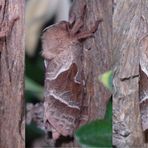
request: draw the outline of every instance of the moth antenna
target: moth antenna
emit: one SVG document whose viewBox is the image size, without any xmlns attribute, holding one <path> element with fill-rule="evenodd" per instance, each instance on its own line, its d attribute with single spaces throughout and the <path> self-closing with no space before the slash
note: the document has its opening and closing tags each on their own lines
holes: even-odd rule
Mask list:
<svg viewBox="0 0 148 148">
<path fill-rule="evenodd" d="M 89 37 L 93 37 L 93 33 L 95 33 L 97 31 L 98 27 L 98 26 L 103 20 L 104 19 L 99 19 L 101 20 L 96 21 L 94 26 L 88 31 L 81 32 L 76 35 L 77 40 L 85 39 Z"/>
</svg>

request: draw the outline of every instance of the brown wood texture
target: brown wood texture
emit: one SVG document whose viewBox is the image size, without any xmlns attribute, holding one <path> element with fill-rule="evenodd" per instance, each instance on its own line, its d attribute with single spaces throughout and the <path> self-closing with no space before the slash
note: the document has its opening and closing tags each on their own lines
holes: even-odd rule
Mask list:
<svg viewBox="0 0 148 148">
<path fill-rule="evenodd" d="M 23 0 L 1 0 L 0 3 L 1 7 L 0 12 L 0 28 L 1 28 L 0 32 L 4 31 L 4 33 L 8 26 L 9 29 L 9 24 L 14 18 L 19 17 L 19 19 L 15 21 L 13 26 L 11 27 L 9 32 L 7 32 L 6 36 L 2 38 L 0 38 L 0 147 L 3 148 L 23 148 L 25 147 L 24 140 L 24 127 L 23 114 L 24 106 L 23 108 L 24 75 L 24 58 L 25 54 L 24 35 L 24 5 L 25 1 Z M 3 23 L 3 28 L 2 26 Z"/>
<path fill-rule="evenodd" d="M 137 148 L 143 147 L 143 148 L 148 146 L 144 141 L 144 136 L 141 124 L 140 104 L 139 101 L 139 67 L 141 54 L 144 49 L 140 48 L 141 46 L 139 42 L 142 37 L 147 33 L 146 27 L 147 25 L 146 21 L 148 20 L 148 0 L 116 0 L 115 3 L 115 7 L 113 15 L 113 52 L 114 76 L 113 83 L 114 87 L 113 102 L 113 143 L 117 148 L 134 147 L 139 147 Z M 148 60 L 146 58 L 145 62 Z"/>
<path fill-rule="evenodd" d="M 112 40 L 111 42 L 112 36 L 112 2 L 107 0 L 91 0 L 93 1 L 86 0 L 87 6 L 86 16 L 84 22 L 85 23 L 84 28 L 91 28 L 92 24 L 93 24 L 102 17 L 103 20 L 99 25 L 97 32 L 94 34 L 94 38 L 90 38 L 84 41 L 83 45 L 84 59 L 84 64 L 83 62 L 84 69 L 84 73 L 86 85 L 86 91 L 85 89 L 86 95 L 86 100 L 89 102 L 86 102 L 86 107 L 88 104 L 88 113 L 91 121 L 92 120 L 98 118 L 103 118 L 106 110 L 106 103 L 109 99 L 111 95 L 109 91 L 98 81 L 98 76 L 111 69 L 112 59 L 112 51 L 111 46 Z"/>
</svg>

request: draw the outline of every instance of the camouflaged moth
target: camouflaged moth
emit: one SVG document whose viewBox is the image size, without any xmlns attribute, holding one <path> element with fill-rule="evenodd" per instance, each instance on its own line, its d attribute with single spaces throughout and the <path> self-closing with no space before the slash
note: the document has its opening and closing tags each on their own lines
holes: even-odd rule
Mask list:
<svg viewBox="0 0 148 148">
<path fill-rule="evenodd" d="M 79 125 L 82 110 L 83 106 L 83 73 L 82 62 L 83 50 L 82 46 L 81 39 L 85 39 L 91 36 L 97 29 L 98 25 L 100 21 L 96 22 L 96 23 L 89 31 L 85 31 L 81 32 L 80 29 L 82 25 L 82 21 L 78 20 L 71 24 L 69 22 L 63 21 L 59 23 L 53 25 L 47 28 L 44 32 L 42 39 L 43 46 L 43 50 L 42 54 L 45 60 L 45 65 L 46 69 L 45 80 L 44 106 L 45 110 L 44 117 L 46 124 L 50 125 L 54 139 L 58 138 L 60 134 L 66 136 L 68 135 L 72 135 L 75 130 Z"/>
</svg>

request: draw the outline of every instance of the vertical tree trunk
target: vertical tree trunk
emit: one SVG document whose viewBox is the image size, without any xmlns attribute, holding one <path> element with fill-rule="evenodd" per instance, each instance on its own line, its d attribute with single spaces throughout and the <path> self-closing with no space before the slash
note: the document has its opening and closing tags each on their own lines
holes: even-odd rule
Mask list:
<svg viewBox="0 0 148 148">
<path fill-rule="evenodd" d="M 84 102 L 86 107 L 88 107 L 87 112 L 89 117 L 89 121 L 97 119 L 103 118 L 106 110 L 106 103 L 110 97 L 111 95 L 107 89 L 100 83 L 98 79 L 99 75 L 109 70 L 111 70 L 112 56 L 112 51 L 111 47 L 112 41 L 111 42 L 112 24 L 112 1 L 104 0 L 85 0 L 86 8 L 85 16 L 84 21 L 84 27 L 81 29 L 88 30 L 94 25 L 96 21 L 100 20 L 102 18 L 103 20 L 99 25 L 97 32 L 94 35 L 94 37 L 88 39 L 83 42 L 83 63 L 85 82 L 86 82 L 85 89 L 85 98 Z M 78 15 L 77 11 L 79 11 L 80 7 L 80 2 L 81 4 L 83 0 L 76 0 L 73 7 L 76 7 L 70 12 Z M 78 145 L 74 143 L 69 144 L 63 146 L 73 147 Z M 78 17 L 79 19 L 79 16 L 75 16 Z"/>
<path fill-rule="evenodd" d="M 113 48 L 114 52 L 113 57 L 115 65 L 114 68 L 115 73 L 113 83 L 114 87 L 113 104 L 113 142 L 115 146 L 120 148 L 141 147 L 146 147 L 146 144 L 144 142 L 143 131 L 141 125 L 141 119 L 139 99 L 139 67 L 140 63 L 139 61 L 140 53 L 144 50 L 139 51 L 140 47 L 139 43 L 140 39 L 148 30 L 146 30 L 146 22 L 145 22 L 148 18 L 148 13 L 147 9 L 148 5 L 148 0 L 118 0 L 115 4 L 115 8 L 113 16 Z"/>
<path fill-rule="evenodd" d="M 25 147 L 24 140 L 24 130 L 23 113 L 24 107 L 23 108 L 23 103 L 24 79 L 24 53 L 25 49 L 24 42 L 24 5 L 25 1 L 23 0 L 1 0 L 0 5 L 1 5 L 0 14 L 0 21 L 1 27 L 0 25 L 1 30 L 0 33 L 5 32 L 10 26 L 10 31 L 6 32 L 6 36 L 1 37 L 0 40 L 0 147 L 3 148 L 21 148 Z M 12 20 L 14 20 L 14 18 L 18 18 L 11 27 Z"/>
<path fill-rule="evenodd" d="M 104 20 L 100 23 L 100 24 L 97 31 L 94 35 L 94 38 L 87 39 L 83 44 L 84 58 L 84 72 L 86 84 L 86 100 L 89 102 L 86 102 L 86 106 L 88 106 L 88 112 L 90 121 L 91 120 L 93 120 L 97 118 L 104 118 L 104 116 L 106 109 L 106 104 L 109 99 L 111 95 L 107 89 L 100 83 L 98 79 L 99 75 L 100 75 L 109 70 L 111 70 L 111 68 L 112 58 L 111 60 L 112 54 L 111 43 L 112 43 L 111 39 L 112 23 L 112 2 L 107 0 L 103 0 L 103 1 L 99 0 L 95 0 L 89 1 L 91 0 L 86 0 L 87 6 L 86 17 L 84 21 L 85 25 L 84 26 L 89 29 L 95 22 L 101 18 Z"/>
</svg>

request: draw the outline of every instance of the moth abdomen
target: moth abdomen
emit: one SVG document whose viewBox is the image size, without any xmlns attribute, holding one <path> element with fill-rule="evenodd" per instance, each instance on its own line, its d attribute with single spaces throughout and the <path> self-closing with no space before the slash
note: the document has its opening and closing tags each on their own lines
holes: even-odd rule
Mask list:
<svg viewBox="0 0 148 148">
<path fill-rule="evenodd" d="M 80 113 L 81 112 L 77 109 L 75 109 L 68 107 L 66 107 L 63 103 L 56 100 L 52 97 L 50 99 L 50 103 L 45 102 L 44 104 L 45 110 L 45 120 L 49 122 L 59 133 L 66 136 L 71 135 L 74 131 L 78 122 L 77 123 L 76 125 L 76 122 L 78 119 L 78 117 Z M 71 129 L 71 131 L 68 130 Z M 55 106 L 56 104 L 56 108 Z"/>
</svg>

